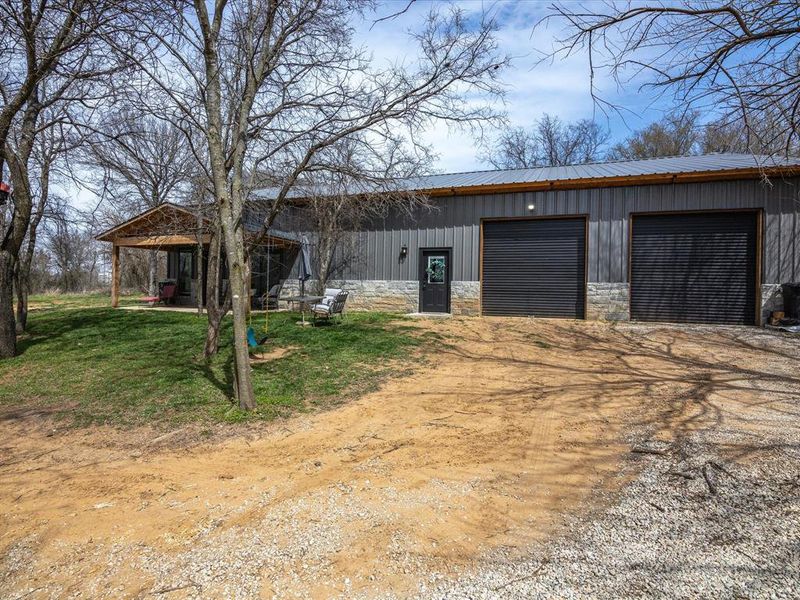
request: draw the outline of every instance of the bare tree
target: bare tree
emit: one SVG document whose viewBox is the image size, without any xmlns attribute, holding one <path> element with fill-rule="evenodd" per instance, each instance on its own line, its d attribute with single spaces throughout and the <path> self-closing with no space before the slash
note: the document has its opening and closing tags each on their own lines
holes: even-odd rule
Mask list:
<svg viewBox="0 0 800 600">
<path fill-rule="evenodd" d="M 116 2 L 79 0 L 3 0 L 0 4 L 0 95 L 4 103 L 0 111 L 0 175 L 7 158 L 5 152 L 6 141 L 13 123 L 31 100 L 37 101 L 38 87 L 45 78 L 61 77 L 72 79 L 78 71 L 85 72 L 86 48 L 96 44 L 96 35 L 98 28 L 105 27 L 117 17 Z"/>
<path fill-rule="evenodd" d="M 363 136 L 355 136 L 344 140 L 318 154 L 313 172 L 306 173 L 295 185 L 295 195 L 301 196 L 299 223 L 293 226 L 313 233 L 312 262 L 318 293 L 322 293 L 330 279 L 340 274 L 351 265 L 358 253 L 354 235 L 366 222 L 391 215 L 413 218 L 420 209 L 429 206 L 429 198 L 423 194 L 408 190 L 402 183 L 430 172 L 431 156 L 422 148 L 408 149 L 401 138 L 386 140 L 385 144 L 367 143 Z"/>
<path fill-rule="evenodd" d="M 748 137 L 747 147 L 769 148 L 775 154 L 790 155 L 800 133 L 800 5 L 795 0 L 683 0 L 676 2 L 651 2 L 632 4 L 628 2 L 587 3 L 557 2 L 544 22 L 556 20 L 566 25 L 568 33 L 557 42 L 551 56 L 561 57 L 587 51 L 594 99 L 604 108 L 613 107 L 594 86 L 596 72 L 607 72 L 620 86 L 642 80 L 659 94 L 670 94 L 679 104 L 716 113 L 730 123 L 741 122 Z M 779 125 L 762 132 L 755 125 L 767 119 Z"/>
<path fill-rule="evenodd" d="M 301 175 L 313 169 L 319 152 L 348 137 L 369 130 L 378 139 L 393 128 L 405 127 L 409 132 L 436 118 L 452 123 L 474 123 L 493 116 L 488 108 L 460 101 L 465 91 L 480 90 L 489 94 L 501 93 L 495 75 L 507 60 L 498 57 L 492 34 L 494 23 L 469 21 L 458 9 L 434 10 L 416 37 L 421 55 L 413 68 L 395 65 L 374 70 L 365 52 L 353 46 L 350 20 L 360 18 L 371 3 L 348 0 L 296 0 L 255 2 L 218 0 L 211 6 L 200 0 L 149 4 L 139 20 L 140 44 L 150 50 L 140 65 L 165 99 L 158 109 L 163 114 L 167 102 L 175 120 L 203 137 L 228 269 L 234 325 L 235 393 L 241 409 L 255 408 L 246 337 L 249 288 L 243 211 L 257 172 L 273 173 L 281 186 L 263 225 L 266 231 L 284 208 L 287 194 Z"/>
<path fill-rule="evenodd" d="M 724 118 L 718 119 L 704 124 L 700 122 L 700 115 L 698 111 L 687 111 L 682 113 L 674 112 L 634 133 L 624 140 L 614 145 L 608 153 L 609 159 L 620 160 L 642 159 L 658 157 L 730 152 L 737 153 L 750 153 L 758 155 L 768 155 L 782 152 L 783 140 L 772 146 L 760 146 L 763 141 L 776 138 L 775 130 L 781 126 L 771 121 L 763 121 L 749 129 L 759 132 L 757 136 L 750 135 L 747 127 L 743 121 L 739 120 L 732 122 Z"/>
<path fill-rule="evenodd" d="M 32 207 L 32 211 L 27 233 L 16 264 L 14 284 L 17 296 L 16 319 L 16 328 L 18 333 L 22 333 L 27 326 L 28 306 L 28 299 L 31 289 L 30 275 L 32 262 L 36 253 L 39 227 L 49 211 L 52 215 L 51 180 L 59 174 L 59 163 L 70 146 L 69 136 L 56 124 L 58 120 L 49 120 L 53 125 L 45 129 L 36 137 L 29 167 L 31 171 L 28 177 Z"/>
<path fill-rule="evenodd" d="M 609 133 L 592 120 L 584 119 L 571 123 L 564 123 L 558 118 L 546 114 L 530 128 L 511 127 L 502 131 L 495 141 L 481 151 L 479 157 L 497 169 L 527 168 L 541 166 L 559 166 L 595 162 L 602 158 L 604 149 L 609 139 Z"/>
<path fill-rule="evenodd" d="M 719 152 L 751 153 L 756 155 L 779 156 L 788 149 L 789 154 L 795 156 L 800 154 L 800 139 L 796 138 L 793 142 L 787 139 L 785 128 L 780 116 L 777 111 L 771 115 L 766 114 L 756 123 L 748 125 L 741 120 L 731 120 L 724 117 L 711 122 L 702 127 L 701 138 L 699 142 L 699 149 L 700 153 Z"/>
<path fill-rule="evenodd" d="M 136 114 L 129 110 L 119 112 L 107 118 L 105 124 L 94 133 L 85 145 L 84 166 L 87 170 L 97 170 L 101 174 L 97 181 L 100 195 L 107 204 L 108 221 L 121 222 L 137 214 L 158 206 L 168 201 L 187 201 L 192 177 L 196 175 L 197 167 L 194 155 L 183 133 L 169 122 L 151 116 Z M 158 257 L 156 249 L 148 252 L 149 271 L 148 284 L 148 294 L 156 295 Z"/>
<path fill-rule="evenodd" d="M 33 209 L 33 195 L 29 167 L 37 137 L 52 126 L 66 126 L 75 120 L 77 111 L 91 110 L 106 92 L 97 87 L 99 82 L 120 69 L 119 64 L 109 62 L 110 52 L 101 40 L 116 37 L 117 46 L 125 46 L 119 36 L 118 3 L 111 0 L 42 0 L 36 3 L 26 0 L 5 0 L 0 3 L 0 95 L 4 103 L 0 113 L 0 176 L 7 161 L 13 188 L 10 216 L 3 224 L 0 240 L 0 359 L 16 354 L 16 333 L 12 285 L 17 272 L 19 253 L 28 233 Z"/>
<path fill-rule="evenodd" d="M 698 145 L 702 137 L 702 132 L 698 121 L 699 115 L 694 110 L 682 113 L 672 113 L 634 133 L 626 139 L 614 145 L 608 153 L 608 157 L 613 160 L 629 160 L 671 156 L 684 156 L 698 153 Z"/>
<path fill-rule="evenodd" d="M 46 227 L 46 247 L 51 258 L 55 284 L 62 293 L 83 292 L 97 287 L 98 277 L 99 249 L 90 231 L 69 214 L 69 208 L 61 205 L 63 212 L 48 219 Z"/>
<path fill-rule="evenodd" d="M 208 252 L 208 278 L 206 282 L 206 311 L 208 320 L 207 333 L 204 348 L 204 355 L 207 360 L 218 352 L 220 331 L 223 318 L 231 310 L 232 302 L 232 297 L 229 286 L 223 289 L 221 283 L 221 268 L 225 258 L 222 243 L 222 235 L 221 226 L 217 218 L 212 228 L 212 234 Z"/>
</svg>

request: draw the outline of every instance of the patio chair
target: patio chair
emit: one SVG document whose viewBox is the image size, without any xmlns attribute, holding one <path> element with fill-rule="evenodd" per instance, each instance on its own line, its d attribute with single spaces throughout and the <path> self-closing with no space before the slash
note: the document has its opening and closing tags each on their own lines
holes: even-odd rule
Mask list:
<svg viewBox="0 0 800 600">
<path fill-rule="evenodd" d="M 315 323 L 318 317 L 327 320 L 331 320 L 338 314 L 340 321 L 343 316 L 343 312 L 349 292 L 340 290 L 326 289 L 326 294 L 322 302 L 311 307 L 311 310 Z M 336 295 L 328 296 L 329 291 L 336 291 Z"/>
<path fill-rule="evenodd" d="M 331 304 L 335 300 L 336 296 L 342 292 L 343 290 L 339 288 L 325 288 L 323 295 L 322 304 Z"/>
<path fill-rule="evenodd" d="M 282 282 L 272 286 L 267 293 L 262 296 L 262 309 L 276 310 L 279 309 L 279 297 L 283 284 Z"/>
</svg>

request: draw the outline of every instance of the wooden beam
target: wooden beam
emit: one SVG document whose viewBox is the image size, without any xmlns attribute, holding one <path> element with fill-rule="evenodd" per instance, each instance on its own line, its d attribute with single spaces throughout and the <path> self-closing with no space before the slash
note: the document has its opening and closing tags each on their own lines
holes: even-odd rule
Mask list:
<svg viewBox="0 0 800 600">
<path fill-rule="evenodd" d="M 111 299 L 111 304 L 113 308 L 117 308 L 119 304 L 120 272 L 120 247 L 114 242 L 112 249 L 112 256 Z"/>
<path fill-rule="evenodd" d="M 165 235 L 159 236 L 135 236 L 119 237 L 114 240 L 115 246 L 145 248 L 156 249 L 164 247 L 190 245 L 195 246 L 198 242 L 197 236 L 193 235 Z M 201 243 L 205 244 L 209 244 L 211 239 L 211 235 L 207 234 L 201 236 Z"/>
</svg>

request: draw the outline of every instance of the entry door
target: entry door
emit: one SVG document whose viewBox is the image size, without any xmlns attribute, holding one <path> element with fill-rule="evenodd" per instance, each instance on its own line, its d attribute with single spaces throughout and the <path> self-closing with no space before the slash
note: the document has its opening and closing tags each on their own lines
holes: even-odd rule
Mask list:
<svg viewBox="0 0 800 600">
<path fill-rule="evenodd" d="M 449 249 L 422 249 L 421 253 L 420 274 L 420 312 L 437 312 L 448 313 L 450 308 L 451 253 Z"/>
</svg>

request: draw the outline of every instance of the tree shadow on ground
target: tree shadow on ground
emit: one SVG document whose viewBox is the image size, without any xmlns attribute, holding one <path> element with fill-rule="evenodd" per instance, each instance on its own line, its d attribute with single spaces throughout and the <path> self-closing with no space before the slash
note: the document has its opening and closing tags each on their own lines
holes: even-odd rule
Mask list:
<svg viewBox="0 0 800 600">
<path fill-rule="evenodd" d="M 502 392 L 492 392 L 495 399 L 534 398 L 539 402 L 554 401 L 557 411 L 559 402 L 570 402 L 570 414 L 578 407 L 589 417 L 603 418 L 602 409 L 611 397 L 639 398 L 645 409 L 640 412 L 640 428 L 659 434 L 667 434 L 678 442 L 697 429 L 724 427 L 732 416 L 722 405 L 740 403 L 747 408 L 753 426 L 770 414 L 790 419 L 800 419 L 800 377 L 797 370 L 790 367 L 800 362 L 800 349 L 790 338 L 753 328 L 730 328 L 626 324 L 610 325 L 551 320 L 535 321 L 533 327 L 510 328 L 508 320 L 486 323 L 492 332 L 506 339 L 506 352 L 493 356 L 470 351 L 470 347 L 486 340 L 476 328 L 464 328 L 462 343 L 440 350 L 458 359 L 494 363 L 499 367 L 512 364 L 523 370 L 542 375 Z M 755 443 L 738 447 L 738 457 L 774 447 L 774 443 Z M 542 350 L 534 355 L 516 350 L 531 344 Z"/>
</svg>

